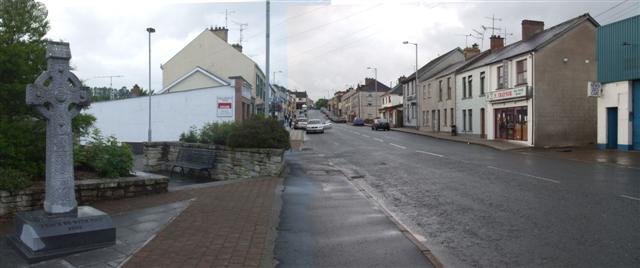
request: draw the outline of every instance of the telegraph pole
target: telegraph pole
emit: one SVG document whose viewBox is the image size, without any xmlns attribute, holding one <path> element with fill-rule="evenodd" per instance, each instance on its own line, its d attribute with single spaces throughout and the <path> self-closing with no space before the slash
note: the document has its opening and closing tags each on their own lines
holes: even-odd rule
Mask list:
<svg viewBox="0 0 640 268">
<path fill-rule="evenodd" d="M 270 69 L 270 1 L 268 0 L 266 2 L 266 85 L 267 87 L 265 105 L 265 112 L 268 116 L 269 112 L 269 108 L 271 98 L 270 81 L 269 77 Z"/>
</svg>

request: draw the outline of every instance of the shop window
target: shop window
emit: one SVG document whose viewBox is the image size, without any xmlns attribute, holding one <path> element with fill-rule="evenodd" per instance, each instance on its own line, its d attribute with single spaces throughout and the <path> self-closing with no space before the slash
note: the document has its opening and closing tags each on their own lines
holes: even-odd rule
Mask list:
<svg viewBox="0 0 640 268">
<path fill-rule="evenodd" d="M 481 72 L 480 75 L 480 96 L 484 96 L 485 94 L 485 72 Z"/>
<path fill-rule="evenodd" d="M 467 120 L 466 118 L 467 114 L 466 110 L 462 110 L 462 113 L 463 117 L 462 115 L 463 120 L 462 129 L 463 132 L 466 132 L 466 124 Z"/>
<path fill-rule="evenodd" d="M 447 113 L 446 109 L 443 110 L 444 116 L 444 126 L 447 126 Z"/>
<path fill-rule="evenodd" d="M 516 84 L 520 85 L 522 84 L 526 84 L 527 82 L 527 71 L 526 58 L 525 60 L 517 61 L 516 64 L 516 74 L 517 72 L 516 79 Z"/>
<path fill-rule="evenodd" d="M 452 108 L 451 107 L 450 111 L 451 125 L 454 125 L 455 123 L 455 119 L 454 121 L 455 116 L 454 113 L 454 109 Z"/>
</svg>

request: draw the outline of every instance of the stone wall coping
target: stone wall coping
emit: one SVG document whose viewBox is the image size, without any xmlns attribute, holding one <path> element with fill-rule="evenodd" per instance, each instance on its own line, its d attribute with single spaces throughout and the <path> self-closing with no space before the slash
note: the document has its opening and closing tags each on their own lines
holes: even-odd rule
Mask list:
<svg viewBox="0 0 640 268">
<path fill-rule="evenodd" d="M 239 152 L 260 153 L 267 152 L 277 154 L 283 154 L 285 151 L 285 149 L 269 148 L 231 148 L 226 146 L 211 144 L 192 143 L 178 142 L 167 142 L 158 141 L 154 142 L 144 142 L 144 146 L 160 146 L 167 145 L 177 147 L 187 147 L 196 148 L 211 149 L 231 151 Z"/>
</svg>

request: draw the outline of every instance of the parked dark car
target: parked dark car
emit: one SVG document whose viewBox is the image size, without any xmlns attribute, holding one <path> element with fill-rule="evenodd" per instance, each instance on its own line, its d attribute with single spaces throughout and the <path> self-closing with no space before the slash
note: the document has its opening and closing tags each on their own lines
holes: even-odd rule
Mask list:
<svg viewBox="0 0 640 268">
<path fill-rule="evenodd" d="M 365 123 L 363 119 L 358 117 L 353 120 L 353 126 L 364 126 L 365 124 Z"/>
<path fill-rule="evenodd" d="M 372 125 L 371 124 L 371 129 L 376 131 L 380 129 L 389 131 L 390 130 L 390 126 L 388 121 L 385 119 L 375 119 Z"/>
</svg>

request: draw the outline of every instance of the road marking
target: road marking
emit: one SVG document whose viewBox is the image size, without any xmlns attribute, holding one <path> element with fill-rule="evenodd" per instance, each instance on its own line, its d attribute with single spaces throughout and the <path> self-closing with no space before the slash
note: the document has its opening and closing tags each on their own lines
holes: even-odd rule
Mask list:
<svg viewBox="0 0 640 268">
<path fill-rule="evenodd" d="M 406 149 L 406 147 L 404 146 L 399 145 L 392 143 L 388 143 L 391 145 L 402 149 Z"/>
<path fill-rule="evenodd" d="M 640 198 L 633 197 L 626 195 L 618 195 L 621 197 L 637 201 L 640 201 Z"/>
<path fill-rule="evenodd" d="M 417 150 L 416 152 L 419 153 L 430 155 L 438 157 L 445 157 L 442 155 L 433 153 L 424 151 Z"/>
<path fill-rule="evenodd" d="M 367 138 L 371 138 L 369 137 L 371 136 L 363 134 L 362 136 Z"/>
<path fill-rule="evenodd" d="M 492 166 L 486 166 L 489 168 L 502 171 L 505 172 L 515 174 L 529 177 L 545 181 L 550 182 L 556 183 L 560 183 L 560 181 L 543 177 L 533 175 L 519 172 L 509 170 L 496 167 Z"/>
<path fill-rule="evenodd" d="M 381 142 L 385 142 L 383 140 L 378 138 L 374 138 L 374 140 Z"/>
<path fill-rule="evenodd" d="M 354 134 L 359 135 L 363 135 L 359 133 L 357 133 L 359 132 L 354 132 Z"/>
</svg>

